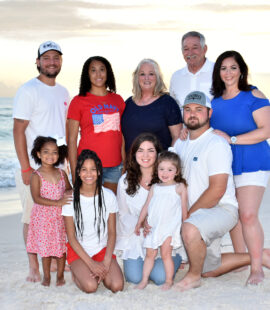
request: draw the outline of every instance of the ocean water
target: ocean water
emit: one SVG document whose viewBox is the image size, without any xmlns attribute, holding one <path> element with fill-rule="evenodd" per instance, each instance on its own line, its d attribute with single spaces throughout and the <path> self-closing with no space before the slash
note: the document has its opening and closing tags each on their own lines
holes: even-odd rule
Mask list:
<svg viewBox="0 0 270 310">
<path fill-rule="evenodd" d="M 13 141 L 13 135 L 12 131 L 13 127 L 12 110 L 13 98 L 0 98 L 0 188 L 13 187 L 15 186 L 15 181 L 14 177 L 16 169 L 20 166 L 17 159 Z"/>
</svg>

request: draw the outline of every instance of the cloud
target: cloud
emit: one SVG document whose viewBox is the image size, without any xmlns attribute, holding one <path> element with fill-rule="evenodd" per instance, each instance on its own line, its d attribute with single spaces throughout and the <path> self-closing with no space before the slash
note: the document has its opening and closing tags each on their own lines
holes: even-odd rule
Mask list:
<svg viewBox="0 0 270 310">
<path fill-rule="evenodd" d="M 259 11 L 263 12 L 268 11 L 270 10 L 270 5 L 266 4 L 249 4 L 241 5 L 235 4 L 237 5 L 231 4 L 225 4 L 213 2 L 204 2 L 206 3 L 198 4 L 191 7 L 194 9 L 204 10 L 211 11 L 217 13 L 233 12 L 237 12 L 242 11 L 240 12 L 249 11 Z"/>
<path fill-rule="evenodd" d="M 120 5 L 104 4 L 81 1 L 33 1 L 6 1 L 0 1 L 1 20 L 0 18 L 0 33 L 3 37 L 10 38 L 20 38 L 23 36 L 23 40 L 31 39 L 34 37 L 39 37 L 45 34 L 53 34 L 54 37 L 71 37 L 79 35 L 96 35 L 96 31 L 102 31 L 107 30 L 111 31 L 122 30 L 136 30 L 142 28 L 139 26 L 116 22 L 100 22 L 94 18 L 97 11 L 107 13 L 111 11 L 110 15 L 116 14 L 116 11 L 129 10 L 135 10 L 150 7 L 146 5 Z M 88 19 L 87 15 L 94 16 Z M 88 14 L 84 14 L 86 11 Z"/>
</svg>

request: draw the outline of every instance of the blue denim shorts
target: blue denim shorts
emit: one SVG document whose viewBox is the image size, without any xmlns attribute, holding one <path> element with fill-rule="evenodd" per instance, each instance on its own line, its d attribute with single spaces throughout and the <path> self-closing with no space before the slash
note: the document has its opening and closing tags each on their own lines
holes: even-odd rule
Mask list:
<svg viewBox="0 0 270 310">
<path fill-rule="evenodd" d="M 103 168 L 103 182 L 113 183 L 117 184 L 119 179 L 120 178 L 122 174 L 123 165 L 122 162 L 119 166 L 111 167 L 107 167 Z"/>
</svg>

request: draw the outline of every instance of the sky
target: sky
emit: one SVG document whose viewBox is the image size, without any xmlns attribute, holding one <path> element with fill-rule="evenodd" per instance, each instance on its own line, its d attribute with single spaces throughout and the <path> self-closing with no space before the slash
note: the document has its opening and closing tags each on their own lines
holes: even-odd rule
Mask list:
<svg viewBox="0 0 270 310">
<path fill-rule="evenodd" d="M 250 68 L 250 83 L 257 86 L 270 98 L 270 0 L 212 0 L 106 0 L 93 1 L 61 0 L 34 0 L 30 1 L 20 0 L 0 0 L 0 97 L 13 97 L 18 87 L 30 79 L 38 75 L 35 63 L 38 47 L 43 42 L 49 40 L 55 41 L 61 46 L 63 53 L 63 64 L 61 72 L 56 81 L 67 87 L 72 98 L 78 93 L 80 76 L 83 64 L 87 58 L 96 55 L 104 56 L 111 62 L 116 79 L 117 92 L 125 99 L 132 94 L 132 74 L 139 62 L 144 58 L 151 58 L 159 62 L 168 89 L 172 73 L 185 65 L 181 52 L 181 38 L 184 33 L 193 30 L 199 31 L 205 35 L 208 48 L 207 57 L 213 61 L 224 51 L 233 49 L 241 53 Z"/>
</svg>

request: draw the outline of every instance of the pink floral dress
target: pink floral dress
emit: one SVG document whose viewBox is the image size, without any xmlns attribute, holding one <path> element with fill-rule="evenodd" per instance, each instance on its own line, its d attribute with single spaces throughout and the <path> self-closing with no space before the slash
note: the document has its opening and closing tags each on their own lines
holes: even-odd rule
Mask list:
<svg viewBox="0 0 270 310">
<path fill-rule="evenodd" d="M 61 216 L 62 207 L 54 206 L 48 206 L 40 205 L 35 203 L 32 209 L 27 240 L 27 253 L 36 253 L 43 257 L 55 256 L 61 258 L 66 251 L 66 235 L 63 217 Z M 63 173 L 61 169 L 58 170 L 61 175 L 61 178 L 57 184 L 51 183 L 43 178 L 39 171 L 34 171 L 40 176 L 41 182 L 40 193 L 41 197 L 53 200 L 58 200 L 62 198 L 65 191 L 65 181 Z"/>
</svg>

